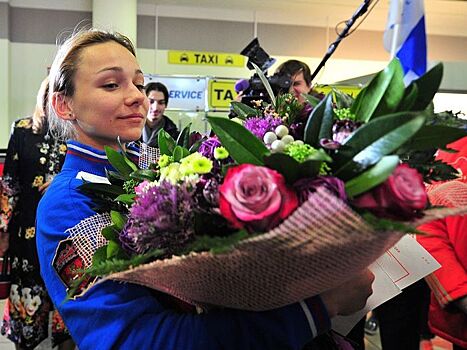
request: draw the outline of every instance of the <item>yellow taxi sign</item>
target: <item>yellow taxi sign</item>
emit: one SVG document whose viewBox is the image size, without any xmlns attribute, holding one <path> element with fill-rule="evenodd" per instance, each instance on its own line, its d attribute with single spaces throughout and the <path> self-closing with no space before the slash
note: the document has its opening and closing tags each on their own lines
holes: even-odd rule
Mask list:
<svg viewBox="0 0 467 350">
<path fill-rule="evenodd" d="M 186 51 L 182 51 L 168 50 L 168 63 L 171 64 L 197 65 L 218 66 L 241 67 L 245 67 L 245 57 L 241 55 L 237 54 L 226 53 L 204 52 Z"/>
<path fill-rule="evenodd" d="M 209 109 L 219 110 L 226 110 L 230 108 L 230 102 L 237 96 L 237 92 L 235 90 L 235 86 L 236 80 L 230 80 L 224 79 L 220 80 L 214 79 L 209 81 L 208 85 L 209 93 L 208 103 Z"/>
</svg>

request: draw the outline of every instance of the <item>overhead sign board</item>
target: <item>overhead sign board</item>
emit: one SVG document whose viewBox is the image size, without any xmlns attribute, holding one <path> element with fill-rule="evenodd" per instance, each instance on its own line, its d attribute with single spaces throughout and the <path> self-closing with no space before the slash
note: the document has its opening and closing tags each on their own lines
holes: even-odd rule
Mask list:
<svg viewBox="0 0 467 350">
<path fill-rule="evenodd" d="M 210 110 L 229 110 L 230 106 L 230 102 L 238 95 L 234 88 L 236 80 L 232 79 L 210 79 L 208 83 L 208 106 Z"/>
<path fill-rule="evenodd" d="M 203 77 L 189 77 L 145 75 L 145 84 L 152 82 L 160 82 L 166 86 L 169 92 L 169 101 L 166 109 L 172 110 L 195 111 L 204 111 L 206 104 L 206 79 Z"/>
<path fill-rule="evenodd" d="M 168 63 L 171 64 L 198 65 L 213 66 L 236 67 L 245 67 L 245 57 L 241 55 L 228 53 L 204 52 L 186 51 L 182 51 L 168 50 Z"/>
</svg>

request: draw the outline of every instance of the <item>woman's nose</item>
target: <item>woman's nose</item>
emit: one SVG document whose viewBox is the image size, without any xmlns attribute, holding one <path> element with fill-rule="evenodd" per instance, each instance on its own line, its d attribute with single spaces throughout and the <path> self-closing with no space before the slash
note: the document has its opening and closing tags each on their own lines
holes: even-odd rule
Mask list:
<svg viewBox="0 0 467 350">
<path fill-rule="evenodd" d="M 126 103 L 130 105 L 137 104 L 143 104 L 146 98 L 147 98 L 146 95 L 135 86 L 131 87 L 130 87 L 127 98 L 126 99 L 127 102 Z"/>
</svg>

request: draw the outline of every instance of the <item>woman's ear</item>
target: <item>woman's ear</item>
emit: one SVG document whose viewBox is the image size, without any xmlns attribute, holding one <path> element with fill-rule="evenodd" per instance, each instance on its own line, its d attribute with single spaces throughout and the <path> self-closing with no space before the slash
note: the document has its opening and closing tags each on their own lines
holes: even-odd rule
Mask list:
<svg viewBox="0 0 467 350">
<path fill-rule="evenodd" d="M 73 111 L 71 107 L 71 100 L 67 97 L 61 93 L 57 92 L 55 92 L 52 96 L 52 107 L 55 111 L 56 115 L 62 119 L 72 121 L 76 119 L 73 113 Z"/>
</svg>

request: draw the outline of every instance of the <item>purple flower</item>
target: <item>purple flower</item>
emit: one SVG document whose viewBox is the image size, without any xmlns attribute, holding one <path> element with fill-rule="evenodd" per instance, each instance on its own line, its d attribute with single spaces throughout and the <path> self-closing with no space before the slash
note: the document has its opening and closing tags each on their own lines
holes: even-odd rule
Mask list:
<svg viewBox="0 0 467 350">
<path fill-rule="evenodd" d="M 295 140 L 303 140 L 304 138 L 304 132 L 305 126 L 310 115 L 313 109 L 313 107 L 308 103 L 304 105 L 304 106 L 300 113 L 290 125 L 289 128 L 289 134 L 294 137 Z"/>
<path fill-rule="evenodd" d="M 294 122 L 290 124 L 289 129 L 289 134 L 296 140 L 302 140 L 304 139 L 304 135 L 305 123 L 303 122 Z"/>
<path fill-rule="evenodd" d="M 334 150 L 339 149 L 339 148 L 341 145 L 339 142 L 331 140 L 332 139 L 323 138 L 321 139 L 320 140 L 320 146 L 326 149 L 330 150 Z"/>
<path fill-rule="evenodd" d="M 194 196 L 196 205 L 196 213 L 202 213 L 200 214 L 211 213 L 217 213 L 219 205 L 219 195 L 218 188 L 221 181 L 220 175 L 207 174 L 202 176 L 201 176 L 199 180 L 196 185 L 196 192 Z"/>
<path fill-rule="evenodd" d="M 341 145 L 345 139 L 349 136 L 363 124 L 360 122 L 353 121 L 348 119 L 343 119 L 341 120 L 335 121 L 333 126 L 332 128 L 333 138 L 332 136 L 333 141 L 337 142 Z"/>
<path fill-rule="evenodd" d="M 270 131 L 274 131 L 277 126 L 282 125 L 282 121 L 280 118 L 268 115 L 264 117 L 253 117 L 246 119 L 244 123 L 244 127 L 254 134 L 257 137 L 262 141 L 266 132 Z"/>
<path fill-rule="evenodd" d="M 218 190 L 219 186 L 219 182 L 215 177 L 208 179 L 205 184 L 202 191 L 204 200 L 211 206 L 217 208 L 219 205 L 219 192 Z"/>
<path fill-rule="evenodd" d="M 194 215 L 194 210 L 195 204 L 193 199 L 192 191 L 186 184 L 178 185 L 174 185 L 167 181 L 164 181 L 158 185 L 154 186 L 149 184 L 136 188 L 137 199 L 130 209 L 130 217 L 119 237 L 123 247 L 130 252 L 141 254 L 154 249 L 164 249 L 167 256 L 171 255 L 179 248 L 184 246 L 193 237 Z"/>
<path fill-rule="evenodd" d="M 198 152 L 202 154 L 203 156 L 208 158 L 212 160 L 214 159 L 214 152 L 215 148 L 220 147 L 221 145 L 220 141 L 215 137 L 210 137 L 199 146 Z"/>
<path fill-rule="evenodd" d="M 304 178 L 299 180 L 295 182 L 293 186 L 297 192 L 299 199 L 300 204 L 304 203 L 307 200 L 310 193 L 314 193 L 318 187 L 323 187 L 337 197 L 344 201 L 348 200 L 347 199 L 347 195 L 345 191 L 345 185 L 343 181 L 335 177 L 329 176 L 318 176 L 314 178 Z"/>
<path fill-rule="evenodd" d="M 191 133 L 189 137 L 189 145 L 190 147 L 200 140 L 201 140 L 203 136 L 198 132 L 195 131 Z"/>
</svg>

